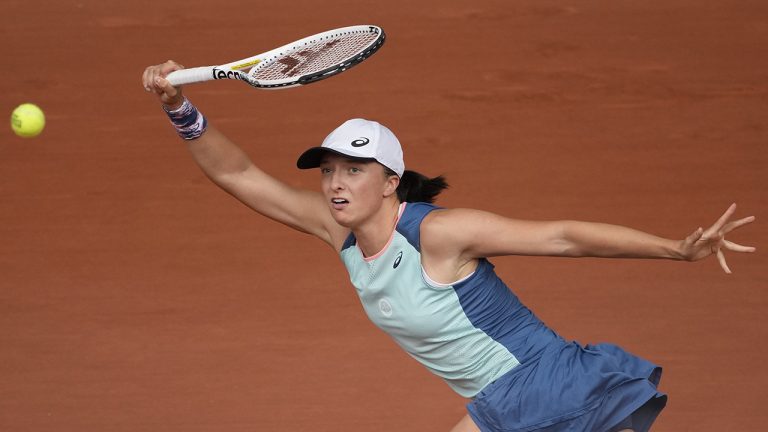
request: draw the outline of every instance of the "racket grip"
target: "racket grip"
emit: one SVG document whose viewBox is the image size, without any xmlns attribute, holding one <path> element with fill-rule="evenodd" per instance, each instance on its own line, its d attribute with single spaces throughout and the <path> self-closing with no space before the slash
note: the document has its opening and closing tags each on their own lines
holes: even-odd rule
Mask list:
<svg viewBox="0 0 768 432">
<path fill-rule="evenodd" d="M 213 67 L 195 67 L 197 68 L 184 69 L 175 71 L 166 76 L 166 79 L 174 86 L 178 86 L 186 84 L 197 83 L 212 80 L 214 79 L 213 72 Z"/>
</svg>

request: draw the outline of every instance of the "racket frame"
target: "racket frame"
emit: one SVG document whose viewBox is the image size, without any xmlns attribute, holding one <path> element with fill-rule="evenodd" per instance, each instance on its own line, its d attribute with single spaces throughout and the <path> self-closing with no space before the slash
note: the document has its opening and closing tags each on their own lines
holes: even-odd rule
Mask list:
<svg viewBox="0 0 768 432">
<path fill-rule="evenodd" d="M 258 89 L 281 89 L 313 83 L 330 77 L 345 71 L 358 64 L 372 55 L 383 45 L 386 35 L 380 27 L 372 25 L 359 25 L 335 29 L 309 36 L 287 44 L 261 54 L 217 66 L 206 66 L 179 70 L 171 73 L 166 78 L 175 86 L 221 79 L 229 79 L 240 80 Z M 356 53 L 340 62 L 320 71 L 277 80 L 257 80 L 252 75 L 262 67 L 270 64 L 286 54 L 294 52 L 304 47 L 308 47 L 323 41 L 332 39 L 340 34 L 360 31 L 365 31 L 379 34 L 377 38 L 363 50 Z"/>
</svg>

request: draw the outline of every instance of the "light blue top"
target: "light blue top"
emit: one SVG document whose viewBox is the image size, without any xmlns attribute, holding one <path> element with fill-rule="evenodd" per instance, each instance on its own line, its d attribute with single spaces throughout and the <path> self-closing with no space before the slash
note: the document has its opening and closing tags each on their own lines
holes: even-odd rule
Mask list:
<svg viewBox="0 0 768 432">
<path fill-rule="evenodd" d="M 372 322 L 391 336 L 405 351 L 435 374 L 443 378 L 454 391 L 465 397 L 473 397 L 487 385 L 523 362 L 538 355 L 547 343 L 560 338 L 529 311 L 496 275 L 491 264 L 483 258 L 474 273 L 460 281 L 448 285 L 435 283 L 426 275 L 421 264 L 420 241 L 420 225 L 424 217 L 438 207 L 424 203 L 403 203 L 400 209 L 399 219 L 390 242 L 376 255 L 365 259 L 352 234 L 348 237 L 340 253 L 365 310 Z"/>
</svg>

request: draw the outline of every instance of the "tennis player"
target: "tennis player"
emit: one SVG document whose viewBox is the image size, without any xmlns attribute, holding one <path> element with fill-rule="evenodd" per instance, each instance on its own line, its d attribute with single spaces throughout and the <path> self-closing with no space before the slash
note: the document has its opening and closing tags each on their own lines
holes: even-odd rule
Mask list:
<svg viewBox="0 0 768 432">
<path fill-rule="evenodd" d="M 658 390 L 661 368 L 614 345 L 581 346 L 563 339 L 528 310 L 498 277 L 487 257 L 510 255 L 585 257 L 660 258 L 695 262 L 714 254 L 725 271 L 729 272 L 723 251 L 752 252 L 755 248 L 738 245 L 723 238 L 728 232 L 755 220 L 751 217 L 731 221 L 734 204 L 708 229 L 699 228 L 682 240 L 666 239 L 622 226 L 574 221 L 537 222 L 511 219 L 482 211 L 466 209 L 442 209 L 430 203 L 447 185 L 442 177 L 430 178 L 405 169 L 400 142 L 388 128 L 374 121 L 354 119 L 345 122 L 327 136 L 320 146 L 308 149 L 297 159 L 298 168 L 319 168 L 321 192 L 298 190 L 279 181 L 259 169 L 238 146 L 213 127 L 185 97 L 162 77 L 181 67 L 172 61 L 145 69 L 142 85 L 157 95 L 181 137 L 186 139 L 194 160 L 213 182 L 257 212 L 296 229 L 317 236 L 340 254 L 368 316 L 409 354 L 468 400 L 468 413 L 452 431 L 647 431 L 666 403 L 667 396 Z"/>
</svg>

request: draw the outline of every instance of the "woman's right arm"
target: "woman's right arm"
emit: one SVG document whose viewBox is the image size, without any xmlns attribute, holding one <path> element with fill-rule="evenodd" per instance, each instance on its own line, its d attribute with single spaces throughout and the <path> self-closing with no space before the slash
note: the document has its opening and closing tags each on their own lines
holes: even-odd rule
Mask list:
<svg viewBox="0 0 768 432">
<path fill-rule="evenodd" d="M 209 124 L 204 132 L 198 138 L 187 140 L 188 147 L 195 161 L 206 175 L 217 185 L 254 210 L 263 215 L 301 231 L 314 235 L 336 248 L 346 235 L 344 228 L 335 223 L 331 216 L 323 197 L 320 193 L 294 188 L 274 178 L 257 167 L 250 159 L 243 150 L 230 140 L 217 129 Z M 146 90 L 155 93 L 166 108 L 172 110 L 180 107 L 184 99 L 180 88 L 173 87 L 164 77 L 171 72 L 183 68 L 174 62 L 169 61 L 160 65 L 147 67 L 142 77 L 143 85 Z"/>
</svg>

